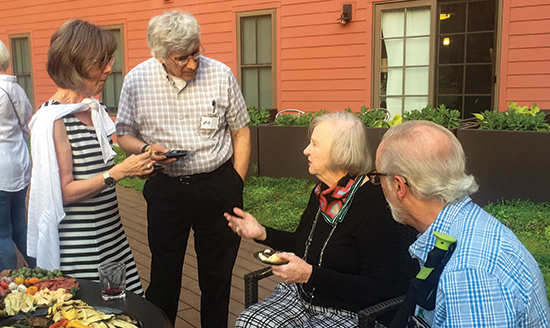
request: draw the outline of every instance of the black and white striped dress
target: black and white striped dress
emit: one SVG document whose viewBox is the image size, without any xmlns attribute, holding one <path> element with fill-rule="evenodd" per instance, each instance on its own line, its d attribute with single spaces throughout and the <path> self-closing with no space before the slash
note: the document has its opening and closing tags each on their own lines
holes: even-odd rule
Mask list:
<svg viewBox="0 0 550 328">
<path fill-rule="evenodd" d="M 98 280 L 98 274 L 97 269 L 99 264 L 108 262 L 121 261 L 126 264 L 127 276 L 127 289 L 143 296 L 143 291 L 136 265 L 121 222 L 119 213 L 115 187 L 106 189 L 92 198 L 79 203 L 64 205 L 66 216 L 59 225 L 59 230 L 61 261 L 60 270 L 66 274 L 75 278 Z M 72 151 L 73 163 L 73 180 L 83 180 L 93 177 L 114 166 L 114 160 L 104 164 L 101 151 L 94 127 L 85 125 L 73 115 L 63 117 Z M 111 144 L 113 139 L 109 136 Z"/>
</svg>

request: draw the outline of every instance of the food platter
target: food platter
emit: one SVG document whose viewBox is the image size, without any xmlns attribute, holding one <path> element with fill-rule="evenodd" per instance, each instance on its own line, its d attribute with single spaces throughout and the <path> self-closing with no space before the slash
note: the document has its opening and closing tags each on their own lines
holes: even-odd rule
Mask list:
<svg viewBox="0 0 550 328">
<path fill-rule="evenodd" d="M 280 252 L 276 251 L 270 249 L 266 249 L 266 250 L 254 253 L 254 257 L 260 261 L 266 264 L 273 265 L 283 265 L 289 263 L 289 261 L 282 260 L 277 257 L 276 254 Z"/>
<path fill-rule="evenodd" d="M 33 313 L 18 314 L 14 316 L 0 316 L 0 327 L 9 326 L 19 323 L 20 324 L 28 321 L 24 318 L 26 317 L 32 320 L 33 319 L 47 318 L 48 308 L 39 308 Z M 132 324 L 138 328 L 144 328 L 142 322 L 131 314 L 128 313 L 121 310 L 108 307 L 94 306 L 94 309 L 103 313 L 107 315 L 114 315 L 116 319 L 122 320 L 128 322 Z M 49 324 L 45 326 L 49 328 Z M 29 327 L 33 327 L 32 325 Z"/>
<path fill-rule="evenodd" d="M 0 273 L 0 289 L 3 293 L 0 298 L 0 327 L 45 328 L 63 323 L 66 325 L 74 322 L 79 327 L 108 327 L 145 328 L 142 322 L 133 315 L 120 309 L 101 306 L 92 306 L 83 301 L 80 297 L 80 283 L 73 278 L 57 272 L 57 277 L 49 277 L 53 273 L 48 271 L 48 275 L 37 279 L 33 268 L 28 276 L 26 269 L 21 272 L 26 275 L 21 275 L 20 270 L 7 270 Z M 36 271 L 41 273 L 41 268 Z"/>
</svg>

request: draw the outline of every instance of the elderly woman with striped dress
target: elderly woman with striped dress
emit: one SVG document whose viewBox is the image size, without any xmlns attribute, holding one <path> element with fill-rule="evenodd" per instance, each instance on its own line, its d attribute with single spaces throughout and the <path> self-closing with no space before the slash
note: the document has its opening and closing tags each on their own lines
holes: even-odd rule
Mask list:
<svg viewBox="0 0 550 328">
<path fill-rule="evenodd" d="M 37 258 L 38 266 L 49 269 L 59 268 L 65 274 L 78 278 L 98 280 L 98 265 L 109 262 L 125 262 L 127 270 L 127 290 L 143 294 L 142 288 L 135 262 L 120 219 L 115 187 L 116 181 L 131 176 L 145 177 L 154 171 L 150 153 L 131 156 L 115 167 L 111 136 L 114 131 L 114 124 L 101 103 L 93 98 L 102 90 L 108 75 L 113 71 L 114 53 L 117 46 L 116 39 L 109 31 L 82 20 L 67 21 L 52 37 L 48 54 L 47 71 L 59 89 L 41 107 L 31 121 L 33 167 L 29 208 L 28 252 Z"/>
</svg>

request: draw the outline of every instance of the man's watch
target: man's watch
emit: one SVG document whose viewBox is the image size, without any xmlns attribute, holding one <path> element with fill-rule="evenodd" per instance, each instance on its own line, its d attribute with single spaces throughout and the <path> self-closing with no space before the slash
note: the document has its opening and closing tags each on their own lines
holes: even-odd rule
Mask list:
<svg viewBox="0 0 550 328">
<path fill-rule="evenodd" d="M 104 171 L 103 173 L 104 181 L 104 185 L 108 187 L 112 187 L 116 185 L 116 180 L 110 175 L 108 171 Z"/>
</svg>

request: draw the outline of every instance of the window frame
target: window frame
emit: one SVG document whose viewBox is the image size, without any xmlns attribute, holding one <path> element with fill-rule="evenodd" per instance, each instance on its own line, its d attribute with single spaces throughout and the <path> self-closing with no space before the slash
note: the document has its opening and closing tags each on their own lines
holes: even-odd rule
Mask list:
<svg viewBox="0 0 550 328">
<path fill-rule="evenodd" d="M 120 33 L 120 43 L 117 48 L 120 50 L 120 58 L 116 58 L 116 62 L 121 62 L 121 69 L 116 71 L 113 67 L 113 72 L 108 76 L 113 77 L 113 73 L 120 73 L 123 82 L 126 74 L 125 48 L 125 44 L 124 25 L 122 24 L 115 24 L 113 25 L 102 25 L 101 27 L 112 32 L 114 30 L 118 30 Z M 120 101 L 120 90 L 118 100 L 115 93 L 115 103 L 117 106 L 112 110 L 108 108 L 107 110 L 110 115 L 116 116 L 118 112 L 118 105 Z M 107 106 L 104 100 L 105 95 L 104 94 L 104 89 L 101 90 L 99 97 L 100 101 L 102 101 Z"/>
<path fill-rule="evenodd" d="M 10 62 L 11 74 L 19 78 L 19 76 L 28 76 L 30 80 L 32 90 L 30 92 L 22 87 L 24 90 L 33 108 L 35 108 L 35 96 L 36 90 L 34 80 L 33 59 L 32 48 L 33 50 L 31 34 L 29 33 L 19 33 L 17 34 L 9 34 L 8 38 L 10 57 Z M 29 63 L 28 61 L 29 70 L 28 74 L 19 74 L 15 72 L 15 58 L 14 54 L 13 41 L 16 39 L 23 39 L 27 39 L 28 45 L 28 55 Z"/>
<path fill-rule="evenodd" d="M 433 105 L 436 100 L 436 76 L 438 69 L 437 53 L 438 47 L 437 43 L 439 38 L 437 25 L 438 19 L 439 5 L 443 3 L 452 1 L 440 0 L 407 0 L 403 1 L 381 2 L 374 4 L 373 17 L 372 52 L 372 73 L 371 108 L 378 108 L 380 103 L 380 99 L 386 96 L 380 96 L 381 56 L 381 15 L 382 11 L 418 7 L 430 7 L 430 45 L 428 98 L 429 104 Z M 493 109 L 498 109 L 500 85 L 499 77 L 502 43 L 501 45 L 502 25 L 502 4 L 503 0 L 496 0 L 495 44 L 495 54 L 493 66 L 493 77 L 494 79 L 492 95 L 493 99 L 492 104 Z"/>
<path fill-rule="evenodd" d="M 371 108 L 378 108 L 380 103 L 381 95 L 380 96 L 381 57 L 381 17 L 382 11 L 410 8 L 423 7 L 430 7 L 430 42 L 429 51 L 430 55 L 429 62 L 428 100 L 431 101 L 434 97 L 434 91 L 433 87 L 434 81 L 434 75 L 435 55 L 434 57 L 435 45 L 434 36 L 436 31 L 434 21 L 435 18 L 434 5 L 436 5 L 436 0 L 419 0 L 417 1 L 409 1 L 385 3 L 377 3 L 373 12 L 373 23 L 374 21 L 372 40 L 373 40 L 372 55 L 372 68 L 373 76 L 372 87 Z M 403 80 L 402 92 L 404 93 L 405 87 L 405 80 Z M 403 115 L 404 108 L 397 114 Z M 406 97 L 402 94 L 402 100 Z M 405 51 L 402 55 L 406 56 Z M 404 64 L 403 69 L 407 68 Z"/>
<path fill-rule="evenodd" d="M 488 94 L 478 93 L 467 93 L 465 89 L 466 87 L 467 76 L 466 71 L 468 67 L 485 66 L 483 63 L 477 62 L 471 63 L 467 62 L 465 58 L 463 62 L 458 64 L 450 63 L 441 64 L 437 57 L 434 74 L 437 80 L 441 67 L 461 67 L 463 71 L 462 82 L 462 92 L 457 94 L 444 94 L 440 93 L 439 86 L 434 83 L 434 97 L 433 101 L 437 106 L 439 97 L 451 96 L 452 97 L 456 96 L 461 98 L 462 108 L 460 109 L 461 113 L 461 119 L 467 119 L 472 117 L 465 117 L 466 98 L 471 97 L 476 95 L 481 96 L 485 96 Z M 499 26 L 499 12 L 500 4 L 499 0 L 494 0 L 495 4 L 495 23 L 493 31 L 493 48 L 496 52 L 493 56 L 493 62 L 491 62 L 491 102 L 490 109 L 498 108 L 497 89 L 498 91 L 497 66 L 497 62 L 500 58 L 497 52 L 500 47 L 499 30 L 497 30 Z M 436 44 L 435 55 L 439 56 L 441 47 L 440 40 L 442 36 L 464 35 L 464 58 L 468 48 L 467 44 L 468 36 L 487 32 L 485 31 L 477 31 L 465 30 L 460 32 L 440 33 L 440 30 L 436 23 Z M 476 2 L 482 2 L 485 0 L 460 0 L 456 1 L 436 1 L 437 10 L 436 17 L 440 15 L 441 6 L 448 4 L 466 4 L 466 20 L 468 20 L 468 6 Z"/>
<path fill-rule="evenodd" d="M 267 9 L 250 11 L 238 12 L 236 14 L 236 20 L 237 54 L 237 78 L 241 91 L 243 87 L 242 82 L 242 69 L 248 67 L 271 67 L 271 83 L 272 87 L 271 94 L 272 99 L 271 104 L 271 108 L 277 108 L 277 68 L 276 64 L 277 60 L 276 54 L 277 50 L 276 44 L 277 40 L 276 26 L 277 10 L 273 8 L 271 9 Z M 243 65 L 242 60 L 243 53 L 242 48 L 242 39 L 241 18 L 260 16 L 267 16 L 267 15 L 271 16 L 271 64 L 265 64 Z M 258 94 L 260 93 L 258 89 Z"/>
</svg>

